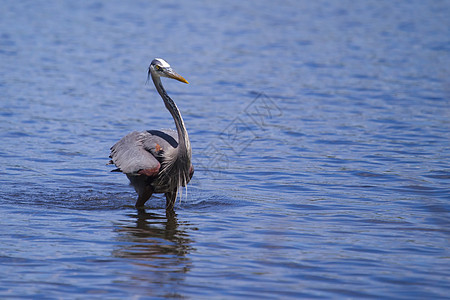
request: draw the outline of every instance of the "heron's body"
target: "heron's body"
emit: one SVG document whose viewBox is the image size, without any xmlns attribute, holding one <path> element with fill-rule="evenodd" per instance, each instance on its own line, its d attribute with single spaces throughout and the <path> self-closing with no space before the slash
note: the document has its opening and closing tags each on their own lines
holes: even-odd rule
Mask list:
<svg viewBox="0 0 450 300">
<path fill-rule="evenodd" d="M 170 77 L 188 83 L 185 79 L 173 71 L 163 59 L 154 59 L 149 68 L 149 73 L 168 110 L 172 114 L 177 130 L 151 130 L 140 132 L 131 132 L 115 144 L 111 149 L 111 163 L 115 164 L 120 172 L 125 173 L 138 194 L 138 199 L 135 207 L 142 207 L 153 193 L 164 193 L 166 197 L 166 208 L 172 209 L 176 199 L 179 188 L 186 186 L 192 177 L 194 170 L 191 161 L 191 148 L 189 138 L 180 113 L 176 105 L 165 91 L 161 83 L 160 77 Z"/>
</svg>

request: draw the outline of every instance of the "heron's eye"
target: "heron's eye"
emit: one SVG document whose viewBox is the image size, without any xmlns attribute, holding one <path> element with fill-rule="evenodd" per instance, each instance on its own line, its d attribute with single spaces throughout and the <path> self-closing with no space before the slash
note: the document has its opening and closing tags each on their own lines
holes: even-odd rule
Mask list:
<svg viewBox="0 0 450 300">
<path fill-rule="evenodd" d="M 161 69 L 161 67 L 157 65 L 155 65 L 155 69 L 158 71 L 162 70 Z"/>
</svg>

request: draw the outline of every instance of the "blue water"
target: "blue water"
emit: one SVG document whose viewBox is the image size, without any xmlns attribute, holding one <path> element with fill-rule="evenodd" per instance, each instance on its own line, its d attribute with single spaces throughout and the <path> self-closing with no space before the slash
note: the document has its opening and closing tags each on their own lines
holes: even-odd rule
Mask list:
<svg viewBox="0 0 450 300">
<path fill-rule="evenodd" d="M 0 254 L 0 298 L 123 299 L 172 298 L 209 299 L 254 298 L 258 299 L 339 298 L 446 299 L 450 291 L 450 100 L 450 1 L 378 1 L 224 1 L 220 2 L 138 1 L 2 1 L 0 16 Z M 151 84 L 146 85 L 147 66 L 155 56 L 165 58 L 190 84 L 167 80 L 163 82 L 182 112 L 193 147 L 195 176 L 175 207 L 175 215 L 165 214 L 165 199 L 159 195 L 150 200 L 145 211 L 137 211 L 133 206 L 137 196 L 124 175 L 112 172 L 107 164 L 110 146 L 130 131 L 174 127 L 173 121 Z"/>
</svg>

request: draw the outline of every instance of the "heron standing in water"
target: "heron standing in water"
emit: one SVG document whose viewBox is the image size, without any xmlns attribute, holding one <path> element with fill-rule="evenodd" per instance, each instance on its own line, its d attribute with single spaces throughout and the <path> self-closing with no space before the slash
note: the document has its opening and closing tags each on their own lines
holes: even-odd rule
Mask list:
<svg viewBox="0 0 450 300">
<path fill-rule="evenodd" d="M 111 147 L 110 164 L 115 164 L 119 172 L 125 173 L 138 194 L 136 208 L 143 207 L 146 201 L 155 193 L 164 193 L 166 198 L 166 209 L 171 210 L 176 200 L 178 191 L 181 187 L 185 187 L 193 176 L 194 170 L 191 160 L 191 144 L 182 117 L 175 103 L 167 94 L 161 82 L 161 77 L 165 77 L 188 83 L 182 76 L 176 73 L 166 61 L 160 58 L 155 58 L 151 63 L 148 70 L 148 79 L 151 78 L 167 109 L 171 114 L 175 122 L 176 130 L 151 130 L 140 132 L 131 132 Z"/>
</svg>

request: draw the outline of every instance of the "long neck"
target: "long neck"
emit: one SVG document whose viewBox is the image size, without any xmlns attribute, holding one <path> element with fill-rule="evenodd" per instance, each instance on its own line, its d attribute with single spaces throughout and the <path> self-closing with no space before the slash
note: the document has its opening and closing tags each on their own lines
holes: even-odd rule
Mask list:
<svg viewBox="0 0 450 300">
<path fill-rule="evenodd" d="M 162 84 L 159 76 L 155 76 L 152 72 L 152 79 L 156 88 L 158 92 L 162 98 L 166 107 L 171 114 L 174 120 L 177 129 L 178 137 L 178 145 L 177 149 L 181 155 L 181 153 L 187 153 L 189 160 L 191 156 L 190 149 L 191 149 L 190 145 L 190 141 L 181 115 L 174 101 L 169 97 L 164 88 Z"/>
</svg>

